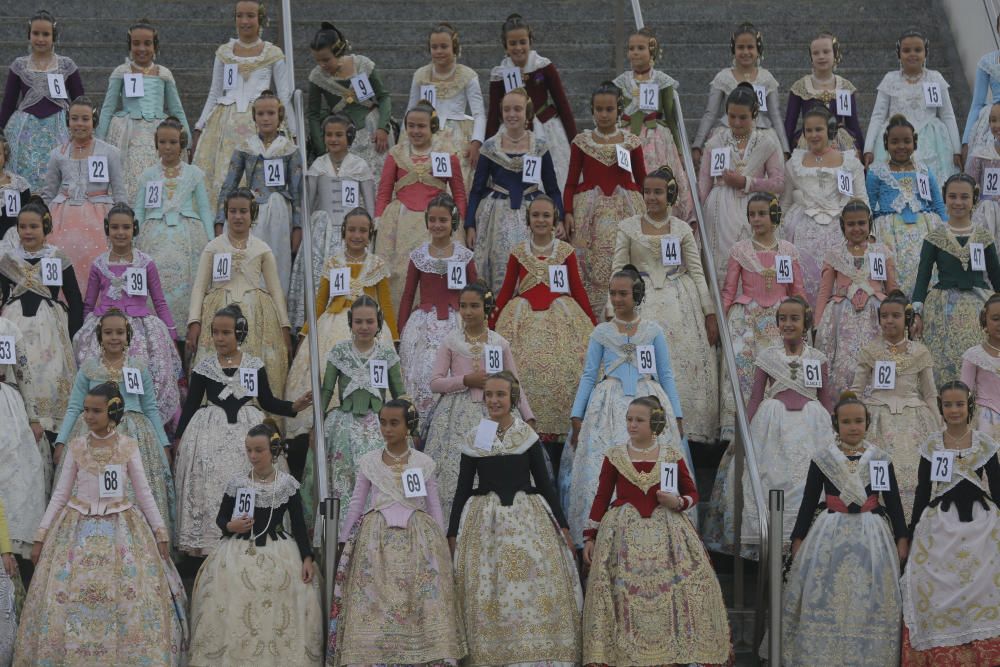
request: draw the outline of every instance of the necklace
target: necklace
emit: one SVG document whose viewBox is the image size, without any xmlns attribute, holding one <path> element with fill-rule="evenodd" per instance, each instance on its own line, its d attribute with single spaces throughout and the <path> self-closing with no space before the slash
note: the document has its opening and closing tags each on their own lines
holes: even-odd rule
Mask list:
<svg viewBox="0 0 1000 667">
<path fill-rule="evenodd" d="M 428 252 L 432 258 L 446 258 L 451 257 L 454 253 L 454 245 L 452 241 L 447 246 L 441 247 L 437 246 L 432 243 L 428 245 Z"/>
<path fill-rule="evenodd" d="M 755 239 L 751 239 L 753 246 L 762 252 L 768 252 L 775 251 L 779 245 L 779 241 L 775 240 L 772 245 L 765 245 Z"/>
<path fill-rule="evenodd" d="M 82 152 L 90 149 L 92 143 L 92 139 L 88 138 L 84 144 L 81 144 L 74 142 L 74 150 Z"/>
<path fill-rule="evenodd" d="M 648 447 L 636 447 L 631 440 L 628 443 L 628 449 L 635 452 L 640 454 L 651 451 L 659 446 L 655 439 Z"/>
<path fill-rule="evenodd" d="M 447 73 L 443 74 L 439 73 L 435 66 L 432 70 L 432 74 L 431 79 L 435 79 L 443 81 L 446 81 L 452 78 L 457 70 L 457 62 L 455 62 Z"/>
<path fill-rule="evenodd" d="M 629 321 L 623 320 L 616 316 L 614 316 L 613 319 L 614 323 L 619 326 L 624 328 L 626 331 L 633 330 L 636 328 L 640 320 L 640 319 L 637 315 L 634 320 Z"/>
<path fill-rule="evenodd" d="M 743 133 L 739 133 L 731 130 L 731 134 L 736 143 L 741 143 L 748 139 L 752 130 L 748 130 Z"/>
<path fill-rule="evenodd" d="M 103 436 L 99 435 L 91 430 L 89 433 L 90 437 L 97 440 L 104 441 L 109 439 L 116 434 L 116 429 L 113 427 L 111 427 L 108 432 L 108 433 Z"/>
<path fill-rule="evenodd" d="M 520 136 L 514 137 L 509 131 L 505 132 L 505 137 L 514 144 L 518 144 L 524 140 L 529 136 L 527 131 L 525 129 Z"/>
<path fill-rule="evenodd" d="M 536 245 L 533 238 L 530 241 L 530 247 L 532 255 L 547 257 L 551 255 L 554 250 L 555 244 L 555 238 L 553 237 L 548 243 L 543 246 Z"/>
<path fill-rule="evenodd" d="M 464 338 L 469 345 L 474 347 L 483 344 L 488 338 L 488 329 L 485 329 L 482 333 L 475 337 L 470 337 L 470 336 L 467 330 L 463 331 Z"/>
<path fill-rule="evenodd" d="M 254 41 L 250 42 L 243 41 L 242 39 L 238 39 L 239 45 L 245 49 L 252 49 L 262 44 L 263 42 L 262 38 L 258 35 Z"/>
<path fill-rule="evenodd" d="M 967 226 L 963 227 L 958 227 L 952 226 L 949 222 L 948 227 L 949 231 L 956 235 L 967 235 L 972 232 L 973 226 L 971 223 Z"/>
<path fill-rule="evenodd" d="M 149 66 L 143 67 L 131 61 L 130 60 L 129 64 L 132 69 L 138 70 L 138 73 L 145 75 L 150 75 L 155 70 L 157 66 L 155 62 L 151 62 Z"/>
<path fill-rule="evenodd" d="M 395 462 L 397 463 L 401 462 L 409 456 L 411 448 L 408 444 L 405 451 L 401 454 L 397 456 L 390 451 L 387 445 L 383 449 L 384 453 Z"/>
<path fill-rule="evenodd" d="M 838 447 L 846 457 L 851 457 L 858 456 L 864 453 L 866 449 L 864 442 L 852 447 L 852 446 L 847 445 L 841 441 L 838 441 Z"/>
<path fill-rule="evenodd" d="M 510 429 L 515 422 L 511 421 L 512 422 L 505 427 L 498 426 L 496 435 L 497 439 L 502 441 L 505 435 Z"/>
<path fill-rule="evenodd" d="M 233 365 L 235 358 L 235 352 L 230 355 L 219 355 L 220 359 L 220 365 L 226 367 L 230 367 Z"/>
<path fill-rule="evenodd" d="M 131 264 L 133 260 L 131 250 L 126 254 L 120 254 L 113 250 L 109 250 L 109 261 L 114 262 L 125 262 L 123 263 Z"/>
<path fill-rule="evenodd" d="M 820 88 L 835 83 L 836 79 L 836 75 L 831 73 L 831 76 L 827 79 L 820 80 L 815 74 L 811 74 L 811 80 L 815 88 Z"/>
<path fill-rule="evenodd" d="M 953 444 L 957 444 L 961 442 L 971 431 L 971 426 L 968 426 L 964 433 L 956 437 L 949 434 L 947 430 L 942 432 L 943 438 L 950 440 Z"/>
<path fill-rule="evenodd" d="M 243 239 L 241 244 L 234 240 L 232 236 L 227 233 L 227 238 L 233 247 L 238 250 L 246 250 L 248 246 L 249 237 Z"/>
<path fill-rule="evenodd" d="M 994 346 L 990 343 L 988 339 L 984 341 L 984 345 L 996 352 L 1000 355 L 1000 348 Z"/>
<path fill-rule="evenodd" d="M 255 540 L 267 533 L 273 518 L 274 510 L 274 492 L 273 485 L 276 480 L 277 474 L 277 470 L 272 470 L 270 509 L 268 520 L 261 532 L 254 534 L 252 527 L 248 541 L 249 542 L 246 554 L 252 556 L 256 555 Z M 257 480 L 252 469 L 250 475 L 252 483 L 256 486 L 258 482 L 262 485 L 267 483 L 267 477 Z"/>
<path fill-rule="evenodd" d="M 171 179 L 176 178 L 181 175 L 182 167 L 179 162 L 178 164 L 171 166 L 163 165 L 163 169 L 164 175 L 167 179 Z"/>
<path fill-rule="evenodd" d="M 616 128 L 610 133 L 605 133 L 601 131 L 595 127 L 592 131 L 594 134 L 596 136 L 603 139 L 611 139 L 618 136 L 620 133 L 620 129 Z"/>
<path fill-rule="evenodd" d="M 652 218 L 647 214 L 643 216 L 643 220 L 652 227 L 658 230 L 668 226 L 670 219 L 668 215 L 662 220 L 656 220 Z"/>
<path fill-rule="evenodd" d="M 922 79 L 924 75 L 924 71 L 922 70 L 918 74 L 914 75 L 907 74 L 906 72 L 901 72 L 903 77 L 906 81 L 908 83 L 912 84 L 916 83 Z"/>
<path fill-rule="evenodd" d="M 828 145 L 825 150 L 821 153 L 815 153 L 814 151 L 810 151 L 810 153 L 814 159 L 816 164 L 817 165 L 821 164 L 824 156 L 833 150 L 833 147 Z"/>
<path fill-rule="evenodd" d="M 906 167 L 912 167 L 912 159 L 908 158 L 904 161 L 897 161 L 891 158 L 890 158 L 889 162 L 891 167 L 897 168 L 898 170 L 902 170 Z"/>
<path fill-rule="evenodd" d="M 345 250 L 344 253 L 346 261 L 350 263 L 363 263 L 367 256 L 367 251 L 363 250 L 360 256 L 352 255 Z"/>
</svg>

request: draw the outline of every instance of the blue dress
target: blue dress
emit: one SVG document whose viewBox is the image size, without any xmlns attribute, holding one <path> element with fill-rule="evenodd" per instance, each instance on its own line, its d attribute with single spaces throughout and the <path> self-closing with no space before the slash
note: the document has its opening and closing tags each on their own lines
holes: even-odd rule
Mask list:
<svg viewBox="0 0 1000 667">
<path fill-rule="evenodd" d="M 1000 50 L 983 55 L 977 65 L 973 96 L 962 137 L 962 143 L 968 145 L 970 157 L 975 147 L 983 145 L 991 145 L 993 141 L 989 127 L 989 116 L 992 105 L 1000 101 Z"/>
</svg>

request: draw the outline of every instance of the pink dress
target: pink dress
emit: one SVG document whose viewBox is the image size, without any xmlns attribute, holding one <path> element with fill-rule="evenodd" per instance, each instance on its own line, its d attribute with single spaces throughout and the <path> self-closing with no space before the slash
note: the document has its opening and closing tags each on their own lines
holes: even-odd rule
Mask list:
<svg viewBox="0 0 1000 667">
<path fill-rule="evenodd" d="M 973 416 L 978 420 L 978 430 L 987 434 L 995 440 L 1000 439 L 1000 359 L 989 354 L 981 344 L 968 349 L 962 356 L 961 380 L 971 388 L 975 396 L 977 413 Z"/>
</svg>

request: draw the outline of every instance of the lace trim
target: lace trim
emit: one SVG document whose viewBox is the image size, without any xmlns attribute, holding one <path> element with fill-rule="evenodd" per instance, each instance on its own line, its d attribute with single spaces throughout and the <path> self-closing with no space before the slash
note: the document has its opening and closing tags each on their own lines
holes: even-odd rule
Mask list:
<svg viewBox="0 0 1000 667">
<path fill-rule="evenodd" d="M 802 354 L 797 357 L 790 357 L 785 351 L 782 345 L 774 345 L 758 353 L 754 363 L 768 375 L 772 380 L 766 391 L 766 397 L 771 398 L 782 390 L 790 389 L 810 400 L 816 400 L 818 392 L 817 388 L 807 388 L 804 384 L 804 372 L 802 363 L 804 359 L 818 360 L 822 364 L 827 363 L 827 358 L 823 353 L 807 344 L 803 344 Z M 794 372 L 796 377 L 792 377 L 794 363 L 798 364 Z"/>
<path fill-rule="evenodd" d="M 126 278 L 125 271 L 119 276 L 114 274 L 109 266 L 110 252 L 101 253 L 95 260 L 93 264 L 108 281 L 109 285 L 106 294 L 112 301 L 118 301 L 125 296 Z M 133 248 L 133 262 L 128 265 L 121 264 L 116 266 L 126 266 L 126 268 L 146 268 L 152 262 L 152 258 L 139 250 Z"/>
<path fill-rule="evenodd" d="M 731 68 L 727 67 L 720 71 L 713 79 L 710 86 L 721 90 L 727 94 L 734 90 L 740 82 L 736 81 Z M 763 67 L 759 67 L 756 80 L 748 82 L 752 84 L 763 85 L 768 93 L 774 92 L 778 90 L 779 85 L 777 81 L 769 71 Z"/>
<path fill-rule="evenodd" d="M 421 497 L 407 498 L 403 491 L 401 473 L 385 464 L 382 459 L 382 447 L 364 455 L 358 463 L 358 470 L 365 475 L 384 497 L 380 499 L 373 505 L 373 509 L 381 509 L 394 503 L 398 503 L 415 510 L 424 510 L 426 498 Z M 431 478 L 436 474 L 436 464 L 431 457 L 412 448 L 405 468 L 422 468 L 425 481 Z"/>
<path fill-rule="evenodd" d="M 765 268 L 760 261 L 759 252 L 755 250 L 751 239 L 746 239 L 735 243 L 731 251 L 731 257 L 737 261 L 741 267 L 755 274 L 761 274 L 767 271 L 774 271 L 771 267 Z M 800 258 L 797 248 L 787 240 L 779 239 L 774 255 L 787 255 L 792 257 L 793 262 L 797 262 Z"/>
<path fill-rule="evenodd" d="M 238 369 L 231 377 L 225 374 L 218 359 L 214 354 L 203 359 L 194 367 L 193 371 L 224 386 L 218 397 L 223 400 L 231 396 L 240 399 L 247 397 L 247 393 L 241 384 Z M 239 368 L 250 368 L 259 370 L 265 367 L 261 359 L 244 352 L 240 363 Z"/>
<path fill-rule="evenodd" d="M 514 422 L 504 435 L 504 439 L 494 438 L 492 448 L 488 451 L 475 447 L 476 427 L 467 433 L 461 447 L 461 452 L 471 457 L 480 458 L 502 455 L 516 455 L 524 453 L 539 439 L 534 430 L 523 421 L 520 417 L 514 416 Z"/>
<path fill-rule="evenodd" d="M 991 357 L 980 344 L 965 351 L 962 356 L 962 361 L 967 361 L 988 372 L 1000 375 L 1000 358 Z"/>
<path fill-rule="evenodd" d="M 138 449 L 138 442 L 134 439 L 119 433 L 114 445 L 114 450 L 111 454 L 109 459 L 98 462 L 93 456 L 91 448 L 87 445 L 87 436 L 82 436 L 72 439 L 68 446 L 78 467 L 95 476 L 102 474 L 106 465 L 115 464 L 126 466 L 133 453 Z"/>
<path fill-rule="evenodd" d="M 906 374 L 918 374 L 927 368 L 933 368 L 933 359 L 928 348 L 918 341 L 908 340 L 905 351 L 892 355 L 884 338 L 880 337 L 863 348 L 859 354 L 859 362 L 873 368 L 877 360 L 895 361 L 897 375 Z"/>
<path fill-rule="evenodd" d="M 385 261 L 377 255 L 367 252 L 358 276 L 351 278 L 351 300 L 356 300 L 366 287 L 374 287 L 382 280 L 388 278 L 390 274 Z M 342 250 L 337 250 L 335 254 L 328 258 L 324 266 L 324 273 L 328 274 L 332 268 L 350 268 L 353 263 L 348 262 Z"/>
<path fill-rule="evenodd" d="M 849 81 L 843 77 L 835 74 L 835 90 L 826 90 L 816 89 L 812 84 L 812 79 L 811 75 L 806 75 L 795 82 L 790 89 L 790 93 L 794 94 L 803 100 L 818 99 L 825 104 L 829 104 L 836 96 L 836 90 L 847 90 L 852 93 L 856 91 L 856 87 Z"/>
<path fill-rule="evenodd" d="M 527 132 L 530 139 L 528 149 L 523 153 L 509 153 L 502 150 L 500 137 L 507 135 L 506 127 L 501 127 L 497 134 L 485 140 L 480 152 L 480 157 L 485 157 L 504 169 L 518 173 L 523 171 L 524 156 L 532 156 L 543 157 L 548 151 L 548 145 L 545 139 L 537 136 L 531 131 Z"/>
<path fill-rule="evenodd" d="M 144 77 L 148 76 L 152 78 L 158 78 L 168 83 L 175 83 L 175 80 L 170 70 L 157 62 L 157 74 L 143 74 Z M 125 74 L 131 72 L 132 61 L 127 57 L 125 62 L 114 69 L 109 77 L 112 79 L 123 79 Z"/>
<path fill-rule="evenodd" d="M 250 477 L 249 475 L 235 478 L 229 481 L 225 490 L 225 494 L 235 498 L 239 488 L 253 488 L 255 492 L 254 508 L 263 507 L 268 508 L 272 507 L 277 508 L 287 504 L 292 497 L 298 492 L 300 485 L 291 475 L 280 470 L 276 470 L 275 480 L 271 483 L 263 483 Z"/>
<path fill-rule="evenodd" d="M 931 500 L 938 498 L 957 486 L 963 479 L 972 483 L 985 492 L 989 494 L 989 489 L 983 480 L 974 472 L 984 466 L 988 460 L 1000 450 L 1000 445 L 986 434 L 977 430 L 973 430 L 970 448 L 963 450 L 948 450 L 956 452 L 954 462 L 952 478 L 950 482 L 932 482 Z M 943 438 L 943 431 L 930 435 L 919 447 L 919 451 L 922 458 L 932 462 L 933 451 L 946 451 Z"/>
<path fill-rule="evenodd" d="M 513 249 L 511 253 L 526 271 L 526 275 L 522 278 L 518 286 L 519 293 L 523 293 L 539 284 L 548 285 L 549 279 L 549 266 L 564 264 L 566 259 L 574 252 L 573 247 L 563 241 L 557 240 L 552 253 L 546 259 L 540 259 L 531 252 L 529 239 L 518 243 Z"/>
<path fill-rule="evenodd" d="M 415 86 L 426 85 L 434 85 L 437 99 L 449 99 L 464 91 L 469 82 L 477 76 L 475 71 L 467 66 L 460 64 L 456 65 L 455 72 L 448 80 L 432 80 L 433 68 L 432 63 L 418 68 L 413 76 Z"/>
<path fill-rule="evenodd" d="M 944 224 L 933 228 L 925 235 L 924 240 L 939 249 L 951 255 L 960 261 L 964 271 L 968 268 L 971 258 L 970 244 L 975 243 L 982 243 L 984 248 L 995 243 L 992 235 L 982 226 L 976 225 L 964 246 L 961 245 L 953 231 Z"/>
<path fill-rule="evenodd" d="M 480 358 L 483 352 L 483 347 L 484 343 L 477 343 L 473 344 L 466 341 L 464 332 L 459 329 L 452 329 L 444 339 L 443 344 L 455 352 L 465 357 L 475 359 Z M 500 346 L 507 342 L 503 336 L 492 330 L 487 330 L 487 337 L 484 344 Z"/>
<path fill-rule="evenodd" d="M 606 457 L 611 464 L 618 470 L 619 474 L 644 493 L 660 483 L 660 464 L 667 462 L 677 462 L 683 459 L 682 453 L 672 445 L 661 443 L 658 458 L 649 472 L 642 472 L 636 469 L 628 454 L 627 444 L 616 445 L 608 450 Z M 665 429 L 664 434 L 670 433 L 670 429 Z"/>
<path fill-rule="evenodd" d="M 572 143 L 580 148 L 583 153 L 597 161 L 608 166 L 617 164 L 617 155 L 616 146 L 620 145 L 631 152 L 641 145 L 641 139 L 626 130 L 621 130 L 623 140 L 617 144 L 600 144 L 595 141 L 592 130 L 584 130 L 576 135 Z"/>
<path fill-rule="evenodd" d="M 473 258 L 473 252 L 467 248 L 455 242 L 453 248 L 453 254 L 447 258 L 440 258 L 432 257 L 429 252 L 429 242 L 426 242 L 411 252 L 410 259 L 418 270 L 425 273 L 432 273 L 442 275 L 446 274 L 449 262 L 461 262 L 467 265 Z"/>
<path fill-rule="evenodd" d="M 848 504 L 863 505 L 867 500 L 866 486 L 869 474 L 868 462 L 872 460 L 891 460 L 890 455 L 866 439 L 863 443 L 866 448 L 859 460 L 856 468 L 853 472 L 848 466 L 848 459 L 841 449 L 835 444 L 831 444 L 815 453 L 812 460 L 823 473 L 838 489 L 841 493 L 841 498 Z"/>
</svg>

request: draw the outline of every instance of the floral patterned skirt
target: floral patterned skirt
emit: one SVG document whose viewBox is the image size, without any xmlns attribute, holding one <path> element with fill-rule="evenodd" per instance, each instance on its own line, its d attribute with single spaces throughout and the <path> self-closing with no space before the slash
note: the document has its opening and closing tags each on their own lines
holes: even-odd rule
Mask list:
<svg viewBox="0 0 1000 667">
<path fill-rule="evenodd" d="M 362 158 L 372 170 L 375 184 L 380 183 L 381 175 L 388 150 L 394 146 L 395 142 L 392 131 L 387 131 L 387 147 L 386 152 L 380 153 L 376 150 L 374 138 L 378 128 L 379 114 L 377 107 L 366 115 L 364 125 L 358 128 L 353 142 L 350 147 L 350 152 Z"/>
<path fill-rule="evenodd" d="M 391 299 L 398 311 L 408 270 L 410 253 L 428 239 L 423 210 L 411 211 L 395 198 L 385 209 L 377 222 L 377 230 L 374 252 L 386 262 L 390 274 L 389 279 Z"/>
<path fill-rule="evenodd" d="M 256 127 L 253 120 L 251 107 L 242 112 L 237 110 L 236 104 L 216 106 L 209 116 L 198 141 L 193 161 L 204 172 L 206 189 L 211 202 L 218 195 L 227 176 L 233 152 L 247 139 L 256 133 Z"/>
<path fill-rule="evenodd" d="M 189 318 L 189 306 L 192 289 L 196 276 L 201 252 L 209 240 L 201 220 L 181 216 L 179 225 L 169 225 L 162 219 L 149 218 L 140 222 L 141 232 L 135 240 L 136 247 L 153 258 L 161 279 L 161 285 L 172 317 L 179 330 L 178 335 L 183 338 Z"/>
<path fill-rule="evenodd" d="M 933 228 L 943 223 L 935 212 L 918 213 L 916 222 L 908 223 L 898 214 L 876 217 L 873 233 L 879 242 L 884 243 L 894 254 L 900 289 L 907 295 L 913 294 L 924 236 Z M 936 283 L 936 268 L 931 280 L 931 284 Z"/>
<path fill-rule="evenodd" d="M 4 568 L 0 567 L 0 665 L 11 665 L 18 626 L 17 617 L 17 611 L 15 607 L 15 584 Z"/>
<path fill-rule="evenodd" d="M 61 110 L 54 114 L 45 118 L 39 118 L 29 113 L 18 110 L 11 115 L 4 132 L 10 144 L 10 153 L 9 170 L 24 177 L 29 183 L 32 193 L 41 193 L 45 185 L 48 161 L 52 150 L 69 139 L 66 111 Z"/>
<path fill-rule="evenodd" d="M 870 296 L 861 310 L 856 310 L 849 298 L 828 303 L 818 327 L 816 335 L 816 348 L 825 354 L 829 362 L 830 395 L 837 397 L 852 385 L 857 364 L 858 353 L 866 345 L 880 335 L 878 316 L 879 298 Z"/>
<path fill-rule="evenodd" d="M 651 128 L 644 125 L 639 135 L 644 158 L 644 164 L 647 175 L 661 166 L 668 166 L 672 171 L 677 182 L 678 188 L 677 200 L 673 208 L 672 215 L 689 222 L 695 220 L 694 208 L 692 191 L 683 162 L 671 132 L 667 126 L 658 123 Z"/>
<path fill-rule="evenodd" d="M 109 247 L 103 228 L 103 222 L 111 205 L 105 203 L 96 203 L 85 199 L 82 204 L 71 204 L 67 202 L 53 204 L 50 208 L 52 217 L 52 232 L 47 238 L 47 242 L 60 248 L 70 260 L 81 291 L 86 295 L 90 269 L 95 259 Z"/>
<path fill-rule="evenodd" d="M 459 325 L 458 314 L 450 306 L 447 319 L 438 319 L 437 310 L 426 311 L 419 309 L 413 310 L 400 336 L 399 352 L 401 369 L 406 391 L 417 410 L 422 420 L 427 418 L 435 400 L 435 395 L 430 389 L 430 382 L 433 371 L 433 366 L 437 351 L 448 334 Z"/>
<path fill-rule="evenodd" d="M 0 460 L 3 464 L 0 468 L 0 501 L 2 501 L 14 552 L 23 557 L 29 557 L 35 534 L 46 509 L 46 489 L 43 457 L 29 425 L 27 413 L 22 396 L 15 385 L 0 382 L 0 424 L 4 425 L 0 433 Z M 2 599 L 0 599 L 0 626 L 3 622 Z M 43 439 L 41 444 L 48 448 L 48 443 Z M 0 665 L 6 664 L 0 659 Z"/>
<path fill-rule="evenodd" d="M 525 214 L 533 196 L 525 196 L 519 209 L 512 209 L 509 197 L 496 192 L 492 192 L 481 200 L 476 212 L 476 227 L 477 233 L 474 256 L 478 275 L 488 284 L 495 293 L 499 293 L 506 274 L 507 263 L 514 246 L 529 237 L 529 229 L 525 223 Z"/>
<path fill-rule="evenodd" d="M 926 405 L 915 407 L 905 407 L 897 414 L 893 414 L 887 406 L 869 404 L 868 409 L 871 416 L 871 422 L 868 432 L 868 439 L 889 453 L 894 467 L 906 521 L 910 524 L 917 481 L 917 474 L 920 460 L 919 447 L 926 439 L 928 435 L 941 431 L 937 415 Z"/>
<path fill-rule="evenodd" d="M 148 168 L 159 163 L 159 158 L 155 138 L 155 131 L 162 119 L 149 120 L 142 118 L 135 119 L 124 113 L 111 119 L 106 139 L 108 143 L 117 147 L 120 151 L 125 185 L 129 203 L 135 202 L 141 175 Z"/>
<path fill-rule="evenodd" d="M 748 304 L 734 303 L 730 308 L 727 318 L 737 369 L 737 373 L 742 395 L 741 399 L 745 405 L 749 400 L 755 372 L 755 361 L 757 353 L 781 342 L 780 334 L 777 327 L 776 314 L 780 302 L 765 308 L 754 302 Z M 731 440 L 735 433 L 735 397 L 731 389 L 731 382 L 725 365 L 723 365 L 721 382 L 719 388 L 722 396 L 721 433 L 722 441 Z"/>
<path fill-rule="evenodd" d="M 979 344 L 984 339 L 979 322 L 979 315 L 991 292 L 980 288 L 966 290 L 933 288 L 925 300 L 923 341 L 934 357 L 934 372 L 937 385 L 960 378 L 962 352 Z"/>
</svg>

